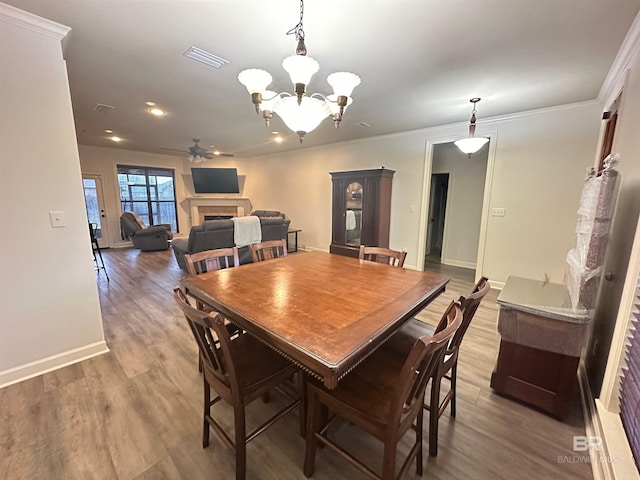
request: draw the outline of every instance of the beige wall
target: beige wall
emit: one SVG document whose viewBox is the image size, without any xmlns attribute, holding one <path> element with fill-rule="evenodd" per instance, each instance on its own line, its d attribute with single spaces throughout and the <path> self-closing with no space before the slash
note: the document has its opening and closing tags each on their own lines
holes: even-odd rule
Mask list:
<svg viewBox="0 0 640 480">
<path fill-rule="evenodd" d="M 495 134 L 495 157 L 489 159 L 493 166 L 488 207 L 506 208 L 506 217 L 489 217 L 486 238 L 484 273 L 498 285 L 510 275 L 519 275 L 542 280 L 547 274 L 552 281 L 563 282 L 566 254 L 573 245 L 578 202 L 586 169 L 592 164 L 598 136 L 601 108 L 596 101 L 490 119 L 479 119 L 478 134 Z M 420 207 L 424 190 L 425 142 L 440 143 L 465 135 L 467 124 L 459 124 L 267 156 L 254 159 L 247 180 L 247 186 L 255 205 L 282 210 L 292 219 L 292 225 L 303 230 L 300 234 L 300 243 L 308 248 L 328 250 L 331 233 L 331 184 L 329 172 L 383 167 L 397 171 L 393 181 L 390 248 L 408 250 L 406 266 L 417 267 L 420 230 Z"/>
<path fill-rule="evenodd" d="M 0 224 L 0 386 L 106 351 L 83 195 L 79 161 L 65 63 L 62 56 L 61 40 L 69 29 L 0 3 Z M 51 228 L 49 211 L 63 211 L 66 227 Z"/>
</svg>

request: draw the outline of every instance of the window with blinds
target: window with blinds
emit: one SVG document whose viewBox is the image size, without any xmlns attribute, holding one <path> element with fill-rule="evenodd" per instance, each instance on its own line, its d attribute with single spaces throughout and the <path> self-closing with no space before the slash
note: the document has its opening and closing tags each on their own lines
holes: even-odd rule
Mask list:
<svg viewBox="0 0 640 480">
<path fill-rule="evenodd" d="M 634 303 L 631 314 L 625 361 L 626 365 L 623 369 L 620 392 L 620 416 L 638 469 L 640 472 L 640 336 L 638 329 L 640 322 L 640 278 L 639 276 L 635 294 Z"/>
</svg>

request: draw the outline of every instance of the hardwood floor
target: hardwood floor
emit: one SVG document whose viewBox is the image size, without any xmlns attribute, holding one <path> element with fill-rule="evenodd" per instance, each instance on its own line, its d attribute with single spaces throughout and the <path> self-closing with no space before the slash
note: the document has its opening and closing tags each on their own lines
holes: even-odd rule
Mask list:
<svg viewBox="0 0 640 480">
<path fill-rule="evenodd" d="M 201 448 L 202 381 L 198 372 L 196 345 L 170 294 L 181 275 L 171 252 L 141 252 L 131 249 L 113 249 L 102 252 L 111 279 L 108 283 L 103 273 L 97 274 L 105 333 L 111 352 L 0 390 L 0 479 L 88 480 L 207 479 L 234 479 L 234 459 L 230 451 L 213 434 L 208 449 Z M 488 384 L 498 351 L 496 291 L 492 290 L 483 301 L 462 343 L 458 373 L 458 404 L 456 420 L 451 421 L 448 410 L 440 419 L 438 458 L 426 455 L 424 478 L 437 479 L 593 479 L 590 465 L 574 459 L 573 436 L 585 434 L 577 391 L 570 418 L 564 423 L 493 393 Z M 248 445 L 248 480 L 303 479 L 304 440 L 299 436 L 297 412 L 291 414 Z M 381 444 L 347 424 L 340 427 L 338 441 L 378 470 L 381 463 Z M 314 480 L 365 479 L 363 475 L 326 448 L 318 452 Z M 434 324 L 451 298 L 471 289 L 472 283 L 453 279 L 446 292 L 419 316 L 424 320 Z M 255 402 L 248 409 L 248 429 L 269 417 L 284 400 L 275 392 L 270 403 Z M 232 414 L 228 406 L 217 404 L 213 412 L 232 433 Z M 399 449 L 406 454 L 410 439 L 406 438 Z M 406 478 L 417 479 L 413 466 Z"/>
</svg>

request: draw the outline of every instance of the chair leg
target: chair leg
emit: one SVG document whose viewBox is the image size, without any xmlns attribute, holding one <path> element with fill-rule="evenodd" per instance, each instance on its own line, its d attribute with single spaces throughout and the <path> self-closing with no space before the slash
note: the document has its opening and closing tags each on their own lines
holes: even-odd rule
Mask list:
<svg viewBox="0 0 640 480">
<path fill-rule="evenodd" d="M 435 376 L 432 379 L 429 414 L 429 455 L 433 457 L 437 456 L 438 448 L 438 423 L 439 417 L 438 413 L 439 409 L 440 388 L 441 384 L 439 377 Z"/>
<path fill-rule="evenodd" d="M 303 470 L 304 475 L 308 478 L 314 474 L 317 443 L 316 435 L 314 434 L 320 430 L 320 405 L 317 398 L 317 395 L 312 390 L 308 395 L 306 434 L 305 455 Z"/>
<path fill-rule="evenodd" d="M 418 476 L 423 476 L 423 455 L 422 451 L 423 447 L 423 415 L 424 409 L 421 408 L 418 414 L 416 421 L 416 442 L 418 445 L 417 455 L 416 462 L 416 472 Z"/>
<path fill-rule="evenodd" d="M 244 406 L 237 406 L 234 408 L 235 432 L 236 469 L 236 480 L 245 480 L 246 476 L 246 437 L 245 414 Z"/>
<path fill-rule="evenodd" d="M 300 434 L 304 439 L 306 436 L 306 428 L 308 403 L 307 390 L 307 382 L 308 380 L 307 373 L 301 370 L 296 374 L 297 378 L 298 388 L 300 392 L 301 400 L 299 409 L 300 429 Z"/>
<path fill-rule="evenodd" d="M 202 442 L 203 448 L 207 448 L 209 444 L 210 432 L 210 425 L 206 417 L 210 417 L 211 408 L 210 393 L 210 386 L 203 377 L 204 402 L 203 413 L 203 431 Z"/>
<path fill-rule="evenodd" d="M 383 463 L 383 467 L 382 480 L 395 480 L 396 461 L 397 447 L 397 439 L 387 439 L 384 444 Z"/>
<path fill-rule="evenodd" d="M 203 370 L 203 368 L 202 357 L 201 359 L 200 354 L 198 354 L 198 370 L 201 374 Z"/>
<path fill-rule="evenodd" d="M 450 398 L 451 406 L 451 416 L 454 417 L 456 416 L 456 394 L 457 372 L 457 358 L 452 367 L 451 374 L 451 400 Z"/>
</svg>

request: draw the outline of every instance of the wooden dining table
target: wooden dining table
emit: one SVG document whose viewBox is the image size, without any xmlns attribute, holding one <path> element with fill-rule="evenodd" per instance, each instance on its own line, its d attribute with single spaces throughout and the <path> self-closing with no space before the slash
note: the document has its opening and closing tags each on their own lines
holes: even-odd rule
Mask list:
<svg viewBox="0 0 640 480">
<path fill-rule="evenodd" d="M 419 312 L 444 291 L 449 279 L 438 274 L 391 267 L 387 265 L 321 252 L 301 252 L 289 256 L 183 278 L 180 283 L 187 293 L 212 308 L 322 381 L 327 388 L 335 388 L 339 380 L 377 348 L 408 320 Z"/>
</svg>

